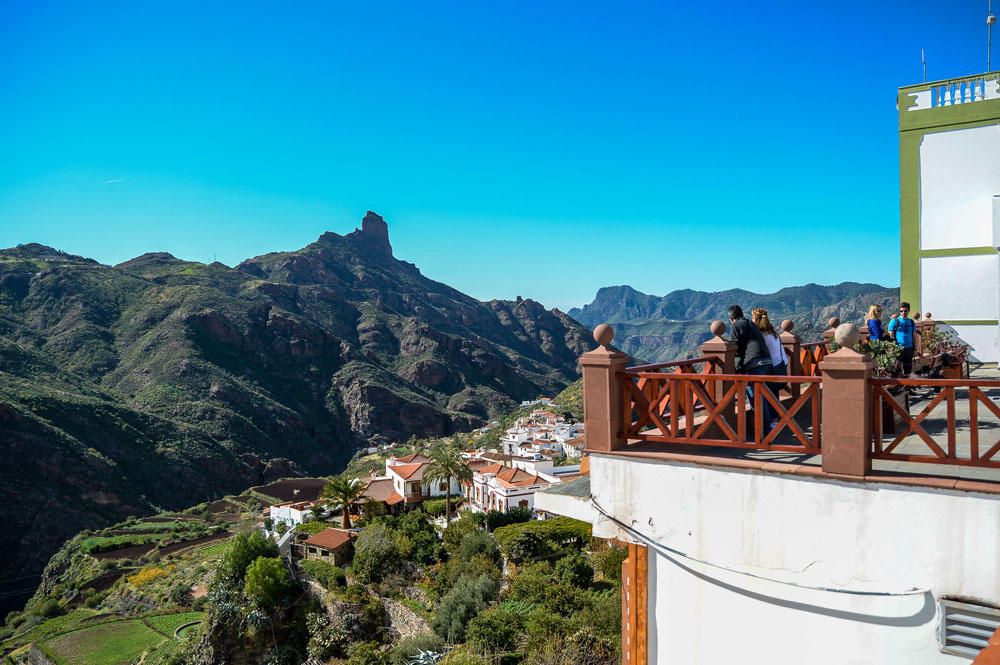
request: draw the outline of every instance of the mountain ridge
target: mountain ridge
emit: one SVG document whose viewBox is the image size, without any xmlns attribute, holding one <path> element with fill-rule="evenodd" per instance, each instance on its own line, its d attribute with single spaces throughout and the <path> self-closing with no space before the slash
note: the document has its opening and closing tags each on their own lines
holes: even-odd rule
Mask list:
<svg viewBox="0 0 1000 665">
<path fill-rule="evenodd" d="M 580 308 L 572 308 L 568 314 L 590 328 L 604 322 L 611 324 L 616 332 L 615 345 L 641 362 L 664 362 L 695 355 L 698 346 L 710 337 L 709 324 L 716 319 L 727 321 L 727 310 L 731 304 L 740 304 L 748 316 L 752 307 L 761 306 L 767 308 L 774 325 L 786 318 L 793 319 L 796 333 L 806 341 L 818 340 L 830 317 L 836 316 L 845 321 L 861 322 L 870 304 L 880 304 L 889 312 L 899 298 L 898 288 L 886 287 L 873 283 L 844 282 L 834 285 L 809 284 L 786 287 L 769 294 L 759 294 L 739 288 L 712 292 L 705 292 L 688 289 L 675 290 L 663 296 L 646 294 L 627 285 L 604 287 L 598 290 L 593 301 Z"/>
</svg>

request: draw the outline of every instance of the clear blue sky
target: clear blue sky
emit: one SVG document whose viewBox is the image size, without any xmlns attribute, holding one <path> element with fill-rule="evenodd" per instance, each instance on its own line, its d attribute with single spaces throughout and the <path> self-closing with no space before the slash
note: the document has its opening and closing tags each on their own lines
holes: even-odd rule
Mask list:
<svg viewBox="0 0 1000 665">
<path fill-rule="evenodd" d="M 326 230 L 349 233 L 369 208 L 387 217 L 396 256 L 415 263 L 428 275 L 482 299 L 526 296 L 563 309 L 588 302 L 600 286 L 626 283 L 657 295 L 676 288 L 772 290 L 809 281 L 869 280 L 898 285 L 898 159 L 896 87 L 920 81 L 920 48 L 927 48 L 929 80 L 984 71 L 986 0 L 871 2 L 590 3 L 140 2 L 7 2 L 0 3 L 0 247 L 35 241 L 113 264 L 151 250 L 233 265 L 255 254 L 302 247 Z"/>
</svg>

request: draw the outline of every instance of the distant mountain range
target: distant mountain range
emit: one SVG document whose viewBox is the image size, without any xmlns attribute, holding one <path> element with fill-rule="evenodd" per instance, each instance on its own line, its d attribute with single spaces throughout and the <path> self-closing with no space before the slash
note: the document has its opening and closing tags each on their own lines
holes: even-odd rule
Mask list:
<svg viewBox="0 0 1000 665">
<path fill-rule="evenodd" d="M 5 545 L 0 550 L 0 570 L 15 575 L 38 570 L 63 540 L 80 531 L 165 508 L 176 509 L 280 476 L 336 473 L 363 441 L 443 435 L 474 426 L 525 399 L 558 392 L 577 377 L 577 356 L 594 346 L 589 331 L 565 314 L 528 300 L 482 302 L 422 275 L 414 265 L 394 258 L 385 221 L 369 211 L 358 230 L 344 236 L 327 232 L 302 250 L 267 254 L 230 268 L 219 263 L 201 264 L 154 252 L 112 267 L 33 243 L 0 251 L 0 478 L 0 500 L 5 508 Z"/>
<path fill-rule="evenodd" d="M 727 321 L 728 306 L 739 304 L 749 318 L 752 307 L 765 307 L 775 325 L 787 317 L 795 322 L 795 331 L 806 341 L 818 340 L 830 317 L 837 316 L 843 321 L 861 322 L 869 306 L 874 303 L 882 304 L 888 311 L 898 303 L 899 289 L 868 283 L 846 282 L 832 286 L 812 284 L 785 288 L 771 294 L 759 294 L 739 289 L 716 292 L 703 292 L 686 289 L 671 292 L 663 296 L 645 294 L 629 286 L 616 286 L 601 288 L 591 303 L 567 312 L 576 320 L 591 328 L 601 323 L 611 323 L 615 331 L 615 345 L 638 360 L 644 362 L 663 362 L 694 355 L 698 346 L 710 337 L 709 324 L 716 319 Z"/>
</svg>

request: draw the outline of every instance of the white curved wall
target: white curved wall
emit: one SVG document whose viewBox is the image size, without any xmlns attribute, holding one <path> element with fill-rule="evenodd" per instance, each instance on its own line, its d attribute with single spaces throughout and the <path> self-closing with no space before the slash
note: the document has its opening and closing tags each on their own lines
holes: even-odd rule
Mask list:
<svg viewBox="0 0 1000 665">
<path fill-rule="evenodd" d="M 997 604 L 1000 599 L 1000 496 L 882 484 L 845 482 L 691 464 L 638 460 L 595 454 L 591 456 L 591 490 L 598 505 L 660 545 L 720 567 L 710 566 L 650 548 L 649 583 L 650 663 L 712 664 L 734 662 L 798 665 L 805 662 L 829 665 L 858 664 L 969 663 L 965 660 L 939 652 L 937 599 L 949 594 Z M 619 538 L 623 533 L 609 519 L 597 518 L 594 536 Z M 897 596 L 844 594 L 792 585 L 905 594 Z"/>
</svg>

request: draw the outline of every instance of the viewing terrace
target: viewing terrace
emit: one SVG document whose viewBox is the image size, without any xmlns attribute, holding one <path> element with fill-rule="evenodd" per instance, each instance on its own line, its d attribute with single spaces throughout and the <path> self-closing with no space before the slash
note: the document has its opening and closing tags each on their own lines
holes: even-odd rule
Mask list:
<svg viewBox="0 0 1000 665">
<path fill-rule="evenodd" d="M 994 492 L 1000 493 L 1000 375 L 996 370 L 969 371 L 968 364 L 948 366 L 948 358 L 927 353 L 920 342 L 938 325 L 929 317 L 918 322 L 916 374 L 906 378 L 875 378 L 871 358 L 850 348 L 864 337 L 855 326 L 832 319 L 822 341 L 802 344 L 791 321 L 782 322 L 781 340 L 790 360 L 787 376 L 751 376 L 735 372 L 736 344 L 725 338 L 726 326 L 720 320 L 711 324 L 713 338 L 703 344 L 696 358 L 652 365 L 628 366 L 627 357 L 612 346 L 614 331 L 604 323 L 593 332 L 600 347 L 582 357 L 588 451 L 626 457 L 654 458 L 795 474 Z M 777 426 L 769 433 L 762 421 L 765 401 L 777 415 Z M 747 387 L 753 387 L 753 404 L 748 398 Z M 778 396 L 765 386 L 771 383 Z"/>
</svg>

